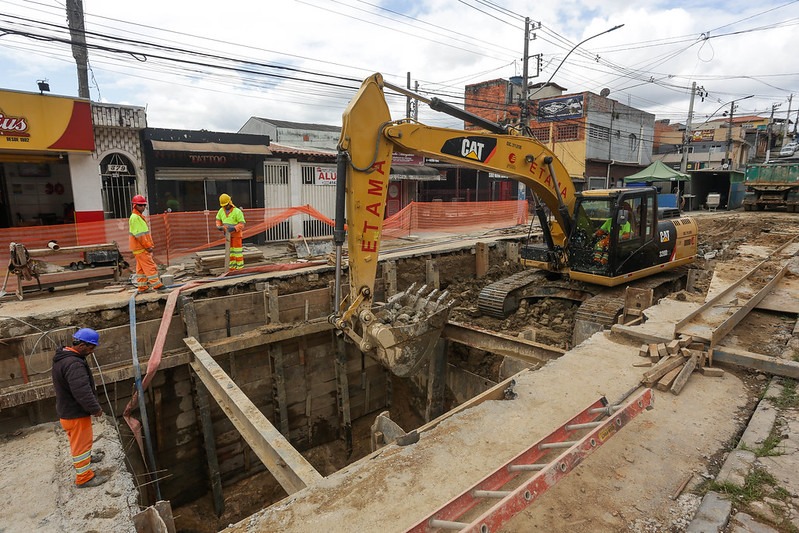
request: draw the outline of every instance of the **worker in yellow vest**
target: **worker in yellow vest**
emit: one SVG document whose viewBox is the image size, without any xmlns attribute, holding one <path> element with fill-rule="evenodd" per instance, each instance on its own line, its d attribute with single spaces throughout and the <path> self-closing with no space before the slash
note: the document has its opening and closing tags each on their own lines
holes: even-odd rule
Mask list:
<svg viewBox="0 0 799 533">
<path fill-rule="evenodd" d="M 243 230 L 245 223 L 243 212 L 232 203 L 231 197 L 227 194 L 221 194 L 219 198 L 220 208 L 216 217 L 216 226 L 219 230 L 230 234 L 230 239 L 229 270 L 235 270 L 242 269 L 244 265 L 243 246 L 242 242 Z"/>
<path fill-rule="evenodd" d="M 133 207 L 129 222 L 129 247 L 136 261 L 137 286 L 139 295 L 150 290 L 167 291 L 166 287 L 162 284 L 159 278 L 156 265 L 153 259 L 154 244 L 147 223 L 143 217 L 143 212 L 146 208 L 147 200 L 143 195 L 135 195 L 132 199 Z"/>
</svg>

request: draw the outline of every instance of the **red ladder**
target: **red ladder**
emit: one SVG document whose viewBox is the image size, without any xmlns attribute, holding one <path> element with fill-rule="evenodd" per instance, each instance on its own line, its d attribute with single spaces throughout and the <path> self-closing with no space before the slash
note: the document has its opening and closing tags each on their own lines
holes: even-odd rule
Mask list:
<svg viewBox="0 0 799 533">
<path fill-rule="evenodd" d="M 556 430 L 524 451 L 470 488 L 421 520 L 407 531 L 415 533 L 449 530 L 465 532 L 486 533 L 496 532 L 506 522 L 529 505 L 578 465 L 589 455 L 645 409 L 652 409 L 654 400 L 652 389 L 646 389 L 625 404 L 611 406 L 603 396 Z M 495 502 L 486 511 L 487 502 Z M 466 518 L 467 513 L 471 516 L 480 515 L 473 518 Z"/>
</svg>

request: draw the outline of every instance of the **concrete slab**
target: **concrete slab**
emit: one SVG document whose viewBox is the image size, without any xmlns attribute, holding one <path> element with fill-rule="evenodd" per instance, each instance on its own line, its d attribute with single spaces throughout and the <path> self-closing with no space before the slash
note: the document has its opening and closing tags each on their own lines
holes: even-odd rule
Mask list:
<svg viewBox="0 0 799 533">
<path fill-rule="evenodd" d="M 703 499 L 702 503 L 694 519 L 686 529 L 686 533 L 716 533 L 722 531 L 728 522 L 731 509 L 731 502 L 718 493 L 714 492 L 709 492 Z"/>
</svg>

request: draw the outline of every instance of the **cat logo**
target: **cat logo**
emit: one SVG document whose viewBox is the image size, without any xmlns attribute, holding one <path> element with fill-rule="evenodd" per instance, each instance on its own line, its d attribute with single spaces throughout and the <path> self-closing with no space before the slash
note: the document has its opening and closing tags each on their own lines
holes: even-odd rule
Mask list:
<svg viewBox="0 0 799 533">
<path fill-rule="evenodd" d="M 664 231 L 660 231 L 660 242 L 663 243 L 668 243 L 670 240 L 670 234 L 669 230 L 662 230 Z"/>
<path fill-rule="evenodd" d="M 443 145 L 441 152 L 448 155 L 483 163 L 488 162 L 495 152 L 497 142 L 495 138 L 486 137 L 470 136 L 468 137 L 460 137 L 449 139 Z"/>
</svg>

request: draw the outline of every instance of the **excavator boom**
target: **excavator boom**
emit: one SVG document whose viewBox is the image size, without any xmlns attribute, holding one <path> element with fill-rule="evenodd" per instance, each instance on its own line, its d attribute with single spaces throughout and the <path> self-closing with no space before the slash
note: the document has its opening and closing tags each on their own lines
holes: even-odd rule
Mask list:
<svg viewBox="0 0 799 533">
<path fill-rule="evenodd" d="M 574 257 L 595 256 L 621 272 L 625 266 L 618 266 L 622 260 L 636 271 L 613 277 L 604 268 L 590 264 L 581 274 L 586 281 L 612 279 L 611 285 L 692 261 L 696 250 L 695 223 L 686 218 L 678 228 L 673 224 L 659 232 L 660 243 L 655 246 L 651 232 L 657 225 L 657 208 L 653 190 L 634 193 L 595 191 L 608 197 L 609 213 L 615 217 L 625 193 L 634 203 L 643 201 L 638 217 L 650 217 L 646 232 L 641 230 L 638 238 L 622 243 L 613 236 L 610 246 L 628 253 L 621 259 L 609 253 L 610 261 L 588 239 L 604 220 L 595 220 L 598 210 L 587 211 L 578 205 L 578 195 L 566 168 L 548 148 L 532 138 L 500 133 L 502 126 L 478 118 L 474 122 L 493 131 L 488 133 L 427 126 L 407 119 L 392 121 L 383 91 L 385 84 L 379 73 L 365 80 L 343 114 L 343 124 L 339 145 L 335 242 L 337 251 L 336 312 L 332 319 L 336 327 L 397 375 L 411 375 L 424 363 L 443 329 L 452 303 L 447 294 L 413 288 L 393 297 L 384 306 L 374 302 L 374 289 L 393 151 L 416 154 L 463 166 L 501 174 L 523 183 L 533 191 L 546 243 L 543 253 L 534 248 L 526 263 L 554 272 L 569 273 L 567 248 L 578 250 Z M 345 207 L 349 258 L 349 294 L 341 302 L 341 250 L 345 240 Z M 539 202 L 547 207 L 553 218 L 548 224 Z M 430 100 L 431 107 L 452 107 Z M 463 111 L 455 116 L 463 117 L 469 114 Z"/>
</svg>

